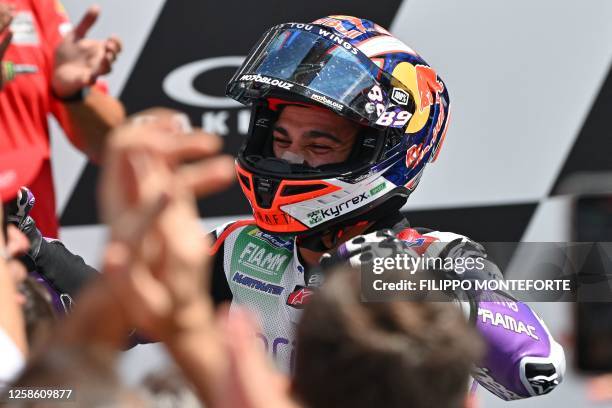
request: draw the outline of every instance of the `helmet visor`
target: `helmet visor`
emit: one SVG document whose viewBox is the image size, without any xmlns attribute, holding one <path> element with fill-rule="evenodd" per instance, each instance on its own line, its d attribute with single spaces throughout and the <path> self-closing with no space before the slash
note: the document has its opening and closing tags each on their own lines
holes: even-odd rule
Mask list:
<svg viewBox="0 0 612 408">
<path fill-rule="evenodd" d="M 414 105 L 407 89 L 398 81 L 380 68 L 356 48 L 341 37 L 319 26 L 293 23 L 287 23 L 273 28 L 267 32 L 232 79 L 228 87 L 228 96 L 248 105 L 252 100 L 266 97 L 272 92 L 287 92 L 299 95 L 370 126 L 379 127 L 403 127 L 411 116 L 410 107 Z"/>
</svg>

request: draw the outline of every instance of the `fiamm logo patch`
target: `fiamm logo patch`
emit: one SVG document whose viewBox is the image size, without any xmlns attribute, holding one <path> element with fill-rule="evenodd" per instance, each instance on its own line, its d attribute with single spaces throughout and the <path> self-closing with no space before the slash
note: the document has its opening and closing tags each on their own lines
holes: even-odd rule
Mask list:
<svg viewBox="0 0 612 408">
<path fill-rule="evenodd" d="M 255 278 L 260 281 L 278 284 L 281 280 L 286 269 L 294 253 L 286 246 L 280 247 L 276 245 L 281 243 L 280 241 L 272 243 L 266 239 L 262 239 L 261 235 L 257 234 L 256 227 L 247 227 L 241 232 L 236 241 L 234 253 L 232 255 L 231 266 L 231 270 Z M 236 274 L 232 280 L 236 281 Z"/>
</svg>

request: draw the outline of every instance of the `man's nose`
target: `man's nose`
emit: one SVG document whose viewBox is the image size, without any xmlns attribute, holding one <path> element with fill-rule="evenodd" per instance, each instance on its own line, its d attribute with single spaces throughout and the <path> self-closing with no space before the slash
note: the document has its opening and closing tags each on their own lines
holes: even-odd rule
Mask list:
<svg viewBox="0 0 612 408">
<path fill-rule="evenodd" d="M 296 164 L 302 164 L 305 162 L 304 151 L 297 143 L 294 142 L 282 153 L 281 158 L 291 163 Z"/>
<path fill-rule="evenodd" d="M 287 151 L 294 154 L 301 154 L 303 153 L 303 149 L 302 148 L 296 141 L 292 141 L 290 145 L 287 147 L 286 151 Z"/>
</svg>

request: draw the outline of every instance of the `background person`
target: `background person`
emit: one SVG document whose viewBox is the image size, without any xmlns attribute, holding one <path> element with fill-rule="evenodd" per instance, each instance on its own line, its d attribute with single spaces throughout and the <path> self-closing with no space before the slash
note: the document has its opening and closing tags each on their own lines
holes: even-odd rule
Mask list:
<svg viewBox="0 0 612 408">
<path fill-rule="evenodd" d="M 32 213 L 44 235 L 50 237 L 57 237 L 58 227 L 55 211 L 55 199 L 50 161 L 49 133 L 47 116 L 50 112 L 58 121 L 74 145 L 95 161 L 100 160 L 106 133 L 124 119 L 124 111 L 120 102 L 107 94 L 104 86 L 95 82 L 99 77 L 109 72 L 121 48 L 120 40 L 114 37 L 101 41 L 86 38 L 87 33 L 98 17 L 100 10 L 96 7 L 91 7 L 76 27 L 72 28 L 61 4 L 55 0 L 28 1 L 24 0 L 2 0 L 1 4 L 4 15 L 8 9 L 12 18 L 12 37 L 2 59 L 3 69 L 2 90 L 0 94 L 0 150 L 4 151 L 35 145 L 42 145 L 44 154 L 39 160 L 28 160 L 29 165 L 38 173 L 29 186 L 38 198 L 38 204 Z"/>
</svg>

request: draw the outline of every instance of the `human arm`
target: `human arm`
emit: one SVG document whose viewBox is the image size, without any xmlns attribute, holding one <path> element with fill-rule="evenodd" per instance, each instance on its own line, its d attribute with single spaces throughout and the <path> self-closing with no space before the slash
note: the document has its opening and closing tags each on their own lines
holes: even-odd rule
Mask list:
<svg viewBox="0 0 612 408">
<path fill-rule="evenodd" d="M 69 295 L 71 299 L 76 299 L 80 292 L 88 283 L 92 282 L 99 273 L 95 268 L 87 264 L 81 256 L 72 252 L 59 240 L 44 238 L 38 229 L 35 221 L 29 214 L 36 202 L 34 195 L 27 187 L 21 187 L 18 195 L 7 208 L 7 217 L 9 221 L 20 229 L 30 240 L 30 251 L 22 258 L 29 271 L 36 271 L 57 293 Z M 213 256 L 211 279 L 207 284 L 210 288 L 210 293 L 215 307 L 232 300 L 232 295 L 223 268 L 223 245 L 221 241 L 217 250 Z M 232 223 L 228 223 L 211 231 L 208 235 L 209 242 L 216 242 L 220 233 Z"/>
<path fill-rule="evenodd" d="M 555 341 L 544 323 L 528 305 L 513 298 L 502 291 L 491 292 L 459 292 L 455 294 L 464 301 L 458 303 L 476 326 L 487 346 L 487 352 L 483 360 L 476 364 L 475 379 L 485 388 L 502 399 L 509 400 L 526 398 L 548 393 L 562 382 L 565 369 L 565 359 L 562 347 Z M 438 267 L 419 269 L 417 273 L 427 273 L 428 279 L 436 272 L 442 278 L 474 281 L 503 280 L 503 276 L 497 266 L 489 259 L 483 246 L 461 235 L 445 232 L 406 228 L 399 231 L 381 231 L 355 238 L 341 245 L 330 258 L 336 261 L 343 260 L 355 267 L 361 266 L 364 259 L 376 257 L 394 257 L 398 254 L 404 254 L 413 259 L 439 260 L 450 260 L 448 269 Z M 470 258 L 474 262 L 466 262 Z"/>
<path fill-rule="evenodd" d="M 35 221 L 29 214 L 35 205 L 36 199 L 31 191 L 26 187 L 22 186 L 14 200 L 10 201 L 6 208 L 8 222 L 12 224 L 25 234 L 30 244 L 28 252 L 20 258 L 30 272 L 36 272 L 43 277 L 48 284 L 59 294 L 67 294 L 72 299 L 76 298 L 81 289 L 90 281 L 98 275 L 97 271 L 86 263 L 81 257 L 71 252 L 58 240 L 44 238 L 38 229 Z"/>
<path fill-rule="evenodd" d="M 54 114 L 66 132 L 72 143 L 86 154 L 95 162 L 100 162 L 103 153 L 107 135 L 110 130 L 124 121 L 126 115 L 123 106 L 118 100 L 102 90 L 96 83 L 99 77 L 108 73 L 121 50 L 121 40 L 114 35 L 102 41 L 86 38 L 87 33 L 96 21 L 101 11 L 97 6 L 91 6 L 78 25 L 64 36 L 56 39 L 54 32 L 48 41 L 57 43 L 54 51 L 51 84 L 53 96 L 52 110 Z"/>
<path fill-rule="evenodd" d="M 504 400 L 522 399 L 549 393 L 563 381 L 565 370 L 565 355 L 562 347 L 552 336 L 545 323 L 529 305 L 514 298 L 501 290 L 493 292 L 485 291 L 473 294 L 475 301 L 472 308 L 476 327 L 487 345 L 487 352 L 482 362 L 478 364 L 473 376 L 483 387 Z M 423 236 L 436 239 L 427 251 L 428 256 L 439 256 L 457 259 L 480 258 L 483 267 L 465 269 L 454 275 L 457 279 L 480 280 L 504 280 L 503 276 L 497 266 L 489 259 L 483 246 L 464 236 L 448 232 L 424 231 Z"/>
<path fill-rule="evenodd" d="M 125 118 L 125 110 L 120 101 L 104 92 L 95 86 L 92 86 L 84 98 L 71 101 L 59 101 L 55 115 L 65 131 L 67 136 L 73 145 L 87 155 L 89 159 L 95 163 L 101 163 L 108 132 L 113 128 L 119 125 Z"/>
</svg>

